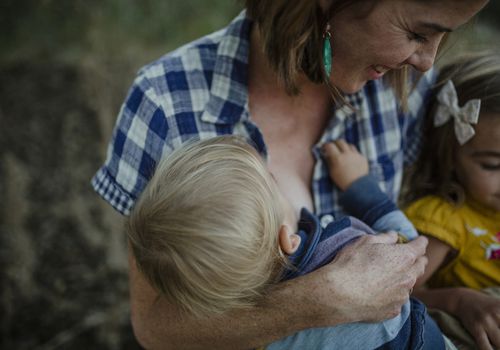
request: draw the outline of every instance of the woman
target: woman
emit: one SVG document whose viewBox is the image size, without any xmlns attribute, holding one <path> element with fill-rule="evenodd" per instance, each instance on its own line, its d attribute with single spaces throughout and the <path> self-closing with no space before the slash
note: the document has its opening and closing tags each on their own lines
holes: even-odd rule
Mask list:
<svg viewBox="0 0 500 350">
<path fill-rule="evenodd" d="M 319 150 L 324 142 L 341 137 L 356 145 L 370 160 L 371 170 L 378 178 L 382 187 L 394 200 L 399 192 L 403 161 L 410 162 L 418 147 L 417 126 L 432 78 L 424 77 L 408 99 L 409 113 L 402 113 L 394 90 L 405 100 L 404 66 L 423 72 L 432 66 L 438 46 L 444 34 L 464 23 L 486 4 L 486 0 L 442 0 L 438 1 L 400 0 L 360 1 L 308 0 L 247 0 L 247 9 L 224 30 L 187 45 L 144 68 L 137 78 L 121 111 L 106 162 L 93 179 L 95 190 L 126 216 L 147 182 L 158 159 L 192 137 L 205 138 L 227 133 L 240 134 L 252 139 L 259 151 L 268 158 L 271 171 L 296 208 L 307 207 L 320 216 L 323 223 L 328 224 L 341 210 L 336 203 L 338 191 L 332 184 Z M 387 319 L 399 313 L 416 279 L 424 269 L 426 239 L 420 238 L 406 245 L 395 245 L 396 235 L 387 234 L 363 239 L 343 251 L 333 263 L 311 274 L 282 284 L 269 294 L 264 304 L 259 307 L 201 321 L 189 318 L 161 300 L 136 269 L 133 256 L 129 253 L 132 319 L 135 334 L 145 348 L 207 348 L 228 349 L 258 347 L 306 328 L 332 326 L 349 322 Z M 392 75 L 397 88 L 393 90 L 385 83 L 384 75 Z M 342 107 L 339 92 L 346 94 L 343 99 L 351 105 Z"/>
</svg>

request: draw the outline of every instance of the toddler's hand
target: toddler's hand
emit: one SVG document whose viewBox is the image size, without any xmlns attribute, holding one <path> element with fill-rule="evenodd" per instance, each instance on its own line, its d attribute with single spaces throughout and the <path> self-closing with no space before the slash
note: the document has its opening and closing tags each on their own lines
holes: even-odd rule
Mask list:
<svg viewBox="0 0 500 350">
<path fill-rule="evenodd" d="M 331 178 L 341 190 L 345 190 L 356 180 L 368 174 L 369 167 L 367 159 L 359 153 L 354 145 L 350 144 L 343 140 L 341 139 L 325 144 L 322 149 L 324 155 L 328 165 Z"/>
</svg>

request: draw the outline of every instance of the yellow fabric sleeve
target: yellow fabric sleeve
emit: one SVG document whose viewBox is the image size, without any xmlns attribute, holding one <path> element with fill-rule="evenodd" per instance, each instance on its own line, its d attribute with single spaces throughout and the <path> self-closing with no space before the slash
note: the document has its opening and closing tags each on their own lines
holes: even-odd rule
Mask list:
<svg viewBox="0 0 500 350">
<path fill-rule="evenodd" d="M 435 196 L 426 196 L 414 202 L 406 208 L 405 213 L 418 231 L 423 234 L 436 238 L 442 241 L 446 244 L 457 250 L 463 246 L 464 239 L 463 224 L 463 219 L 459 214 L 459 209 L 445 200 Z"/>
</svg>

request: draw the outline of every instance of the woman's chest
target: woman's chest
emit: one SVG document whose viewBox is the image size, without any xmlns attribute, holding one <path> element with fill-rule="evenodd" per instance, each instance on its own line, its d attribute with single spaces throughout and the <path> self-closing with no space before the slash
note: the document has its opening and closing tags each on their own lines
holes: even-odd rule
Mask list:
<svg viewBox="0 0 500 350">
<path fill-rule="evenodd" d="M 355 145 L 368 159 L 371 172 L 391 199 L 395 200 L 400 188 L 403 161 L 404 137 L 402 131 L 407 128 L 407 121 L 399 119 L 396 109 L 385 107 L 383 113 L 373 113 L 373 107 L 363 101 L 354 105 L 354 109 L 345 108 L 333 110 L 330 104 L 312 100 L 301 103 L 286 101 L 271 95 L 259 98 L 250 94 L 249 105 L 249 118 L 243 123 L 244 127 L 233 132 L 249 135 L 253 142 L 260 146 L 259 150 L 267 150 L 269 167 L 283 191 L 292 202 L 296 208 L 307 207 L 321 217 L 341 214 L 342 210 L 338 204 L 339 191 L 331 181 L 326 163 L 321 157 L 320 149 L 323 144 L 341 138 Z"/>
<path fill-rule="evenodd" d="M 297 98 L 292 98 L 288 96 L 255 94 L 250 96 L 250 107 L 251 121 L 259 128 L 265 142 L 268 155 L 268 165 L 280 188 L 298 211 L 303 207 L 314 210 L 311 188 L 311 184 L 313 177 L 313 170 L 317 160 L 313 153 L 313 146 L 317 143 L 324 132 L 331 114 L 329 110 L 330 106 L 329 98 L 308 98 L 304 96 Z"/>
<path fill-rule="evenodd" d="M 313 153 L 313 147 L 318 140 L 324 127 L 323 125 L 313 118 L 309 123 L 304 123 L 295 119 L 285 120 L 285 118 L 278 118 L 273 122 L 257 115 L 253 120 L 258 126 L 262 133 L 265 141 L 268 155 L 268 168 L 275 178 L 281 190 L 292 204 L 298 213 L 303 206 L 312 211 L 314 210 L 313 200 L 311 190 L 311 183 L 313 179 L 313 170 L 317 160 Z"/>
</svg>

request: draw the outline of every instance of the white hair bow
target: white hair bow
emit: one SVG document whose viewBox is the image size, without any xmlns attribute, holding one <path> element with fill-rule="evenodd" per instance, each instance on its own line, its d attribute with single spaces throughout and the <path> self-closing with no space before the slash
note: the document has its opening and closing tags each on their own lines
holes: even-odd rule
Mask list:
<svg viewBox="0 0 500 350">
<path fill-rule="evenodd" d="M 455 134 L 460 145 L 464 144 L 474 136 L 475 132 L 471 124 L 477 124 L 480 111 L 480 99 L 473 99 L 468 101 L 463 107 L 459 107 L 457 95 L 453 82 L 450 79 L 443 87 L 437 95 L 438 105 L 434 120 L 434 126 L 440 126 L 446 123 L 451 118 L 453 118 Z"/>
</svg>

